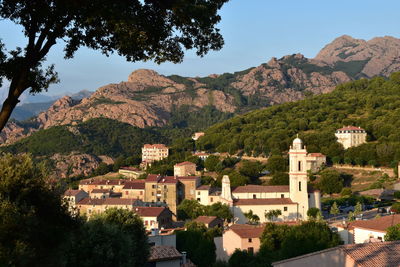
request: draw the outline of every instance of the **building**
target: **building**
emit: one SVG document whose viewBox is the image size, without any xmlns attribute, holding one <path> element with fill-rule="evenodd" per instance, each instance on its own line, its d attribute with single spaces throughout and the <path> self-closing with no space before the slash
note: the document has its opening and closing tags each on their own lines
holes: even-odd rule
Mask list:
<svg viewBox="0 0 400 267">
<path fill-rule="evenodd" d="M 202 185 L 196 188 L 196 199 L 200 204 L 205 205 L 211 205 L 215 203 L 220 202 L 221 189 L 220 188 L 212 187 L 209 185 Z"/>
<path fill-rule="evenodd" d="M 138 179 L 141 175 L 145 174 L 145 172 L 139 169 L 131 167 L 121 167 L 118 172 L 120 174 L 128 178 Z"/>
<path fill-rule="evenodd" d="M 320 153 L 308 153 L 306 159 L 306 168 L 312 172 L 317 172 L 321 167 L 322 166 L 326 164 L 326 156 Z"/>
<path fill-rule="evenodd" d="M 206 160 L 210 154 L 209 154 L 205 152 L 195 152 L 193 153 L 192 154 L 192 155 L 198 157 L 203 160 Z"/>
<path fill-rule="evenodd" d="M 195 132 L 192 137 L 193 140 L 196 141 L 201 137 L 205 135 L 205 133 L 203 132 Z"/>
<path fill-rule="evenodd" d="M 96 188 L 92 190 L 89 195 L 91 199 L 92 198 L 99 198 L 104 199 L 110 197 L 110 195 L 111 193 L 109 189 L 98 189 Z"/>
<path fill-rule="evenodd" d="M 144 200 L 145 190 L 145 180 L 131 180 L 133 181 L 129 181 L 125 182 L 124 186 L 122 189 L 122 198 L 127 198 Z"/>
<path fill-rule="evenodd" d="M 400 262 L 400 241 L 394 241 L 392 242 L 368 243 L 344 245 L 319 251 L 284 260 L 272 263 L 272 266 L 277 267 L 308 267 L 313 266 L 336 267 L 363 267 L 398 267 Z"/>
<path fill-rule="evenodd" d="M 179 186 L 178 191 L 181 196 L 180 195 L 179 200 L 186 199 L 192 200 L 196 198 L 196 189 L 200 186 L 201 182 L 201 178 L 198 176 L 178 176 L 175 178 L 177 178 L 179 182 Z"/>
<path fill-rule="evenodd" d="M 95 179 L 91 178 L 89 179 L 81 180 L 79 184 L 79 190 L 82 190 L 89 193 L 90 194 L 93 189 L 107 189 L 115 193 L 120 193 L 125 184 L 125 183 L 130 180 L 124 179 Z"/>
<path fill-rule="evenodd" d="M 174 165 L 174 176 L 186 176 L 195 175 L 196 173 L 196 164 L 191 162 L 186 161 Z"/>
<path fill-rule="evenodd" d="M 69 189 L 64 193 L 63 198 L 63 200 L 68 204 L 68 208 L 69 212 L 74 213 L 75 213 L 76 209 L 76 204 L 83 199 L 89 197 L 88 193 L 82 190 L 75 190 Z"/>
<path fill-rule="evenodd" d="M 145 144 L 142 149 L 142 162 L 146 162 L 150 163 L 154 161 L 158 161 L 168 157 L 169 153 L 169 151 L 168 147 L 163 144 Z"/>
<path fill-rule="evenodd" d="M 243 225 L 235 224 L 228 230 L 223 233 L 223 248 L 228 257 L 233 254 L 236 249 L 243 250 L 254 253 L 258 252 L 260 245 L 260 238 L 265 228 L 265 225 L 257 225 L 257 226 L 242 224 Z"/>
<path fill-rule="evenodd" d="M 162 245 L 160 246 L 154 246 L 150 247 L 150 255 L 146 267 L 181 267 L 186 265 L 186 254 L 184 255 L 179 252 L 175 247 L 171 246 L 166 246 Z"/>
<path fill-rule="evenodd" d="M 172 227 L 172 213 L 168 208 L 164 207 L 134 207 L 133 210 L 143 220 L 146 230 L 150 230 L 154 228 L 159 229 L 164 228 L 168 228 Z"/>
<path fill-rule="evenodd" d="M 155 203 L 160 202 L 167 204 L 171 211 L 176 215 L 176 209 L 179 202 L 178 195 L 178 179 L 173 176 L 164 176 L 149 174 L 145 181 L 145 189 L 144 202 L 151 202 Z"/>
<path fill-rule="evenodd" d="M 216 216 L 199 216 L 193 221 L 197 222 L 202 223 L 208 228 L 219 227 L 223 227 L 223 225 L 224 221 Z"/>
<path fill-rule="evenodd" d="M 338 232 L 345 244 L 355 244 L 371 242 L 380 242 L 385 241 L 386 232 L 389 227 L 400 223 L 400 214 L 391 215 L 382 217 L 369 220 L 354 221 L 347 224 L 343 224 L 337 225 Z"/>
<path fill-rule="evenodd" d="M 349 149 L 347 148 L 358 146 L 364 143 L 366 143 L 366 140 L 367 134 L 365 130 L 359 127 L 351 126 L 347 126 L 336 130 L 335 135 L 337 139 L 337 141 L 343 145 L 344 149 Z"/>
</svg>

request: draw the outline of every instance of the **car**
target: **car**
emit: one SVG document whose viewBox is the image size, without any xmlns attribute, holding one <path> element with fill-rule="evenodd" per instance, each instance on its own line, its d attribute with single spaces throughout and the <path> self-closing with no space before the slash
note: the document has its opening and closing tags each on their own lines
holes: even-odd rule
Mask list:
<svg viewBox="0 0 400 267">
<path fill-rule="evenodd" d="M 380 213 L 388 213 L 388 209 L 384 207 L 379 207 L 377 212 Z"/>
<path fill-rule="evenodd" d="M 350 211 L 354 212 L 354 206 L 340 206 L 339 209 L 341 213 L 349 213 Z"/>
</svg>

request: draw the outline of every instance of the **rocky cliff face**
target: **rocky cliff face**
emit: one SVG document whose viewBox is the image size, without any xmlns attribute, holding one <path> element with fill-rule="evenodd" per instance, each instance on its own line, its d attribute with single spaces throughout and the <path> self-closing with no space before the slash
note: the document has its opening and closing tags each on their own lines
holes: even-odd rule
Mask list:
<svg viewBox="0 0 400 267">
<path fill-rule="evenodd" d="M 338 84 L 362 77 L 371 77 L 375 75 L 388 76 L 391 72 L 400 70 L 400 40 L 392 37 L 375 38 L 369 41 L 354 39 L 349 36 L 342 36 L 325 46 L 314 59 L 308 59 L 300 54 L 286 56 L 279 59 L 273 58 L 268 62 L 257 67 L 231 74 L 213 75 L 202 78 L 194 78 L 175 76 L 163 76 L 152 70 L 141 69 L 131 73 L 126 82 L 103 86 L 90 96 L 81 100 L 76 100 L 67 96 L 58 100 L 46 111 L 38 115 L 34 121 L 39 128 L 47 128 L 57 125 L 75 124 L 93 118 L 104 117 L 128 123 L 137 127 L 158 126 L 163 126 L 167 124 L 173 110 L 184 105 L 188 106 L 194 110 L 210 105 L 223 112 L 238 113 L 270 105 L 299 100 L 310 94 L 319 94 L 329 92 Z M 17 125 L 10 123 L 0 136 L 0 142 L 4 144 L 10 143 L 29 134 L 36 129 L 22 128 Z"/>
</svg>

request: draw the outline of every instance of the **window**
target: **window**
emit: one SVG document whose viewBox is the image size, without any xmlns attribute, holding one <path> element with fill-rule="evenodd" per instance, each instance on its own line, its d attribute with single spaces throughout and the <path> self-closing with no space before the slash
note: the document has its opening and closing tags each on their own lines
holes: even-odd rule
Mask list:
<svg viewBox="0 0 400 267">
<path fill-rule="evenodd" d="M 151 194 L 153 197 L 155 195 L 153 191 Z"/>
<path fill-rule="evenodd" d="M 301 191 L 301 180 L 299 183 L 299 191 Z"/>
<path fill-rule="evenodd" d="M 213 197 L 211 197 L 210 200 L 210 202 L 213 202 Z"/>
<path fill-rule="evenodd" d="M 284 198 L 284 194 L 281 194 L 281 198 Z"/>
<path fill-rule="evenodd" d="M 298 163 L 298 171 L 301 171 L 302 169 L 302 165 L 300 160 Z"/>
<path fill-rule="evenodd" d="M 256 199 L 256 194 L 253 194 L 253 199 Z"/>
<path fill-rule="evenodd" d="M 143 195 L 143 191 L 140 191 L 140 195 Z"/>
<path fill-rule="evenodd" d="M 148 225 L 148 221 L 146 219 L 145 223 L 146 227 Z"/>
<path fill-rule="evenodd" d="M 248 238 L 248 242 L 251 243 L 252 243 L 252 238 Z"/>
<path fill-rule="evenodd" d="M 127 191 L 125 191 L 125 194 L 128 195 L 130 193 Z"/>
<path fill-rule="evenodd" d="M 156 185 L 152 185 L 152 188 L 155 189 L 156 187 Z"/>
<path fill-rule="evenodd" d="M 196 198 L 198 199 L 196 200 L 200 202 L 200 198 Z"/>
<path fill-rule="evenodd" d="M 308 194 L 308 198 L 310 198 L 310 194 Z"/>
<path fill-rule="evenodd" d="M 197 193 L 198 197 L 201 193 L 199 190 Z"/>
<path fill-rule="evenodd" d="M 284 207 L 284 211 L 287 211 L 289 209 L 286 207 Z"/>
<path fill-rule="evenodd" d="M 254 248 L 252 247 L 250 247 L 249 246 L 248 251 L 250 254 L 254 254 Z"/>
</svg>

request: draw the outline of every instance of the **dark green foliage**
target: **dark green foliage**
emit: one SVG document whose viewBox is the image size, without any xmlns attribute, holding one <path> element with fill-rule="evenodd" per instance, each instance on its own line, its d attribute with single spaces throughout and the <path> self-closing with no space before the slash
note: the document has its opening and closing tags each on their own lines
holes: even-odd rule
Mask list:
<svg viewBox="0 0 400 267">
<path fill-rule="evenodd" d="M 36 167 L 28 155 L 13 156 L 9 154 L 0 156 L 0 266 L 36 266 L 40 263 L 43 266 L 60 266 L 64 255 L 64 245 L 69 239 L 69 234 L 78 226 L 78 222 L 74 219 L 70 217 L 66 209 L 62 204 L 57 191 L 50 188 L 47 183 L 45 170 L 39 166 Z"/>
<path fill-rule="evenodd" d="M 205 160 L 204 164 L 205 168 L 209 171 L 215 171 L 217 166 L 218 165 L 220 161 L 218 156 L 210 155 Z"/>
<path fill-rule="evenodd" d="M 389 226 L 391 227 L 387 228 L 385 237 L 385 241 L 395 241 L 400 240 L 400 224 L 396 224 L 398 225 Z"/>
<path fill-rule="evenodd" d="M 356 163 L 356 158 L 358 163 L 365 164 L 374 159 L 376 164 L 390 166 L 391 162 L 400 160 L 400 135 L 397 129 L 400 127 L 400 84 L 394 76 L 387 80 L 379 76 L 369 80 L 363 79 L 340 85 L 331 93 L 323 95 L 314 96 L 298 102 L 282 104 L 251 112 L 245 115 L 237 116 L 222 123 L 214 125 L 206 131 L 206 135 L 197 141 L 197 147 L 204 150 L 233 153 L 239 151 L 249 154 L 261 152 L 265 155 L 275 154 L 279 155 L 287 150 L 298 132 L 307 146 L 308 152 L 320 152 L 328 156 L 330 163 L 335 157 L 335 162 Z M 337 142 L 334 134 L 336 129 L 343 127 L 343 125 L 353 125 L 362 127 L 367 130 L 369 143 L 358 147 L 351 148 L 345 151 L 341 145 Z"/>
<path fill-rule="evenodd" d="M 289 185 L 289 174 L 284 172 L 275 172 L 272 177 L 273 178 L 269 181 L 269 185 Z"/>
<path fill-rule="evenodd" d="M 398 202 L 394 203 L 391 207 L 391 211 L 395 212 L 396 213 L 400 213 L 400 202 Z"/>
<path fill-rule="evenodd" d="M 395 191 L 397 192 L 394 192 L 393 196 L 395 197 L 393 198 L 400 199 L 400 191 Z"/>
<path fill-rule="evenodd" d="M 267 163 L 266 168 L 271 174 L 275 174 L 277 172 L 283 172 L 287 171 L 288 167 L 288 159 L 283 157 L 279 155 L 272 155 L 272 156 L 268 158 L 268 162 Z"/>
<path fill-rule="evenodd" d="M 240 163 L 242 163 L 242 165 L 239 170 L 239 172 L 241 175 L 249 177 L 253 182 L 261 176 L 261 173 L 264 168 L 264 166 L 258 161 L 250 161 L 244 160 Z"/>
<path fill-rule="evenodd" d="M 230 257 L 228 263 L 229 263 L 229 267 L 246 267 L 251 266 L 255 267 L 260 266 L 265 266 L 265 262 L 264 262 L 258 257 L 251 253 L 246 251 L 246 250 L 241 251 L 243 250 L 236 249 L 232 255 Z"/>
<path fill-rule="evenodd" d="M 336 193 L 340 193 L 343 187 L 343 180 L 340 174 L 340 173 L 335 170 L 331 169 L 327 169 L 323 171 L 322 170 L 320 180 L 318 184 L 319 189 L 324 193 L 329 194 Z"/>
<path fill-rule="evenodd" d="M 178 218 L 181 220 L 194 219 L 200 216 L 216 216 L 227 221 L 229 221 L 233 218 L 233 214 L 230 210 L 228 205 L 218 202 L 211 205 L 206 206 L 202 205 L 196 200 L 191 200 L 185 199 L 179 204 L 177 208 Z"/>
<path fill-rule="evenodd" d="M 310 208 L 309 208 L 307 212 L 307 216 L 312 218 L 315 219 L 316 219 L 318 214 L 321 211 L 318 208 L 314 207 Z"/>
</svg>

